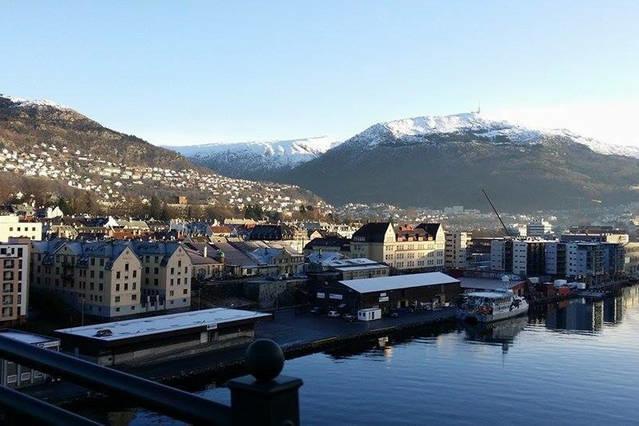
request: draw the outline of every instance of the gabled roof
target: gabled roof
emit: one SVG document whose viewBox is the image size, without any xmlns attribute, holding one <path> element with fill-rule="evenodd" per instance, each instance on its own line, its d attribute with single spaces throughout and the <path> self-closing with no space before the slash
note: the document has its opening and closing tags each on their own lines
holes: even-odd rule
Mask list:
<svg viewBox="0 0 639 426">
<path fill-rule="evenodd" d="M 353 234 L 352 240 L 355 241 L 355 240 L 367 242 L 384 242 L 384 238 L 388 228 L 392 226 L 390 222 L 372 222 L 364 225 Z"/>
<path fill-rule="evenodd" d="M 435 239 L 438 231 L 440 228 L 441 224 L 437 223 L 421 223 L 414 228 L 419 229 L 423 229 L 426 234 L 433 239 Z"/>
</svg>

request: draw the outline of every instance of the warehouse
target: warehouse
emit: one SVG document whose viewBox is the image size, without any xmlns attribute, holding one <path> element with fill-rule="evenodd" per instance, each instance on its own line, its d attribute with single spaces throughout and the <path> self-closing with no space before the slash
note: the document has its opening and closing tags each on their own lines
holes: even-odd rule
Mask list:
<svg viewBox="0 0 639 426">
<path fill-rule="evenodd" d="M 214 308 L 203 310 L 150 317 L 56 330 L 56 334 L 61 340 L 63 350 L 88 359 L 101 365 L 135 364 L 170 356 L 182 356 L 244 344 L 253 340 L 255 321 L 272 316 L 270 314 L 234 309 Z"/>
<path fill-rule="evenodd" d="M 419 308 L 436 306 L 452 302 L 461 291 L 459 280 L 439 272 L 424 273 L 353 280 L 343 280 L 338 282 L 317 284 L 313 287 L 311 297 L 315 304 L 326 309 L 334 309 L 344 312 L 355 313 L 362 309 L 379 308 L 385 313 L 402 308 Z"/>
</svg>

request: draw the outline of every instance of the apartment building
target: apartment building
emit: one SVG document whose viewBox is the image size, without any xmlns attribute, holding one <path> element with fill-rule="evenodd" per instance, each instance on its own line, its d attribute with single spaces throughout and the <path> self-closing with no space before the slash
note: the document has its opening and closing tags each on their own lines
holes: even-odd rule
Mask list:
<svg viewBox="0 0 639 426">
<path fill-rule="evenodd" d="M 91 316 L 110 318 L 134 315 L 144 311 L 141 306 L 141 266 L 140 261 L 128 243 L 105 241 L 82 242 L 59 240 L 35 242 L 32 245 L 31 284 L 33 289 L 47 295 L 55 295 L 78 311 Z"/>
<path fill-rule="evenodd" d="M 384 263 L 398 270 L 406 270 L 437 271 L 444 269 L 445 234 L 441 224 L 431 224 L 423 223 L 416 226 L 410 225 L 393 226 L 391 222 L 376 222 L 366 224 L 353 234 L 351 245 L 351 257 L 356 258 L 366 258 Z"/>
<path fill-rule="evenodd" d="M 140 259 L 142 270 L 142 305 L 147 311 L 189 308 L 191 300 L 192 261 L 182 244 L 174 242 L 134 241 L 131 246 Z"/>
<path fill-rule="evenodd" d="M 0 295 L 2 304 L 0 308 L 0 327 L 7 327 L 23 321 L 27 318 L 28 308 L 28 291 L 30 244 L 29 240 L 25 239 L 14 239 L 12 237 L 8 243 L 0 243 L 0 276 L 2 279 L 0 290 Z"/>
<path fill-rule="evenodd" d="M 26 238 L 33 241 L 42 240 L 42 223 L 38 222 L 29 222 L 21 221 L 19 216 L 15 215 L 0 215 L 0 242 L 8 242 L 10 238 Z"/>
<path fill-rule="evenodd" d="M 544 274 L 546 269 L 545 253 L 545 245 L 548 241 L 533 239 L 520 239 L 516 240 L 508 239 L 495 239 L 491 241 L 491 271 L 498 272 L 511 273 L 523 276 L 535 276 Z"/>
<path fill-rule="evenodd" d="M 569 243 L 558 243 L 558 251 L 564 245 L 565 257 L 565 276 L 573 278 L 581 278 L 588 277 L 597 280 L 612 278 L 623 272 L 625 264 L 625 249 L 623 244 L 615 243 L 575 242 Z"/>
<path fill-rule="evenodd" d="M 552 225 L 548 222 L 544 220 L 540 220 L 531 222 L 526 225 L 526 237 L 544 237 L 552 233 Z"/>
<path fill-rule="evenodd" d="M 451 269 L 466 269 L 468 265 L 467 259 L 468 255 L 467 249 L 471 238 L 471 234 L 467 232 L 458 232 L 445 232 L 445 267 Z"/>
</svg>

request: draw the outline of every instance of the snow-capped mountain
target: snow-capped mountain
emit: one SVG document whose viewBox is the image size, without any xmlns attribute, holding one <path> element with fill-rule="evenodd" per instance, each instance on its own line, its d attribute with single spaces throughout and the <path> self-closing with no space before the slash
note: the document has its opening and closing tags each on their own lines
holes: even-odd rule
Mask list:
<svg viewBox="0 0 639 426">
<path fill-rule="evenodd" d="M 300 139 L 254 142 L 230 143 L 218 143 L 199 145 L 167 147 L 189 158 L 195 162 L 213 169 L 225 175 L 244 178 L 258 178 L 270 173 L 279 171 L 283 169 L 290 169 L 318 157 L 332 147 L 336 145 L 336 141 L 327 137 L 312 137 Z"/>
<path fill-rule="evenodd" d="M 463 133 L 472 134 L 479 138 L 492 140 L 496 143 L 520 144 L 529 145 L 540 144 L 554 137 L 562 137 L 573 142 L 582 144 L 599 153 L 609 155 L 621 155 L 639 158 L 639 147 L 607 144 L 597 140 L 579 135 L 567 129 L 533 129 L 511 122 L 491 119 L 482 114 L 473 112 L 442 116 L 427 116 L 403 119 L 380 123 L 374 125 L 352 138 L 349 142 L 370 148 L 382 143 L 388 143 L 390 138 L 393 143 L 430 143 L 429 136 L 435 136 L 437 140 L 442 135 L 451 135 Z"/>
<path fill-rule="evenodd" d="M 307 188 L 335 204 L 350 202 L 383 202 L 408 207 L 440 207 L 457 204 L 486 208 L 481 189 L 485 188 L 495 195 L 500 206 L 511 211 L 524 211 L 532 209 L 572 208 L 587 205 L 590 200 L 613 203 L 636 201 L 639 195 L 639 148 L 609 145 L 565 130 L 535 129 L 506 121 L 489 119 L 478 112 L 444 116 L 430 116 L 404 119 L 375 124 L 311 161 L 301 164 L 278 178 L 283 181 Z"/>
</svg>

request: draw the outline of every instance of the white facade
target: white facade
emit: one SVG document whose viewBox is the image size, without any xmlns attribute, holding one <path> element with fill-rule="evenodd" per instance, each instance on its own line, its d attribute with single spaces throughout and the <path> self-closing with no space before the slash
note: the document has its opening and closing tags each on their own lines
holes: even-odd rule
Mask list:
<svg viewBox="0 0 639 426">
<path fill-rule="evenodd" d="M 543 237 L 547 235 L 552 233 L 552 225 L 548 222 L 542 220 L 540 221 L 532 222 L 527 224 L 526 229 L 526 236 L 531 237 Z"/>
<path fill-rule="evenodd" d="M 8 242 L 9 238 L 27 238 L 31 240 L 42 240 L 42 223 L 38 222 L 21 222 L 17 215 L 2 215 L 0 218 L 0 242 Z"/>
<path fill-rule="evenodd" d="M 446 232 L 445 235 L 446 240 L 445 251 L 445 264 L 446 268 L 463 269 L 467 268 L 467 246 L 471 238 L 471 234 L 466 232 Z"/>
<path fill-rule="evenodd" d="M 528 260 L 527 262 L 528 246 L 527 241 L 518 241 L 514 240 L 513 243 L 513 252 L 512 273 L 517 275 L 526 276 L 527 274 L 527 268 Z"/>
<path fill-rule="evenodd" d="M 505 240 L 491 240 L 490 266 L 491 271 L 505 271 Z"/>
</svg>

